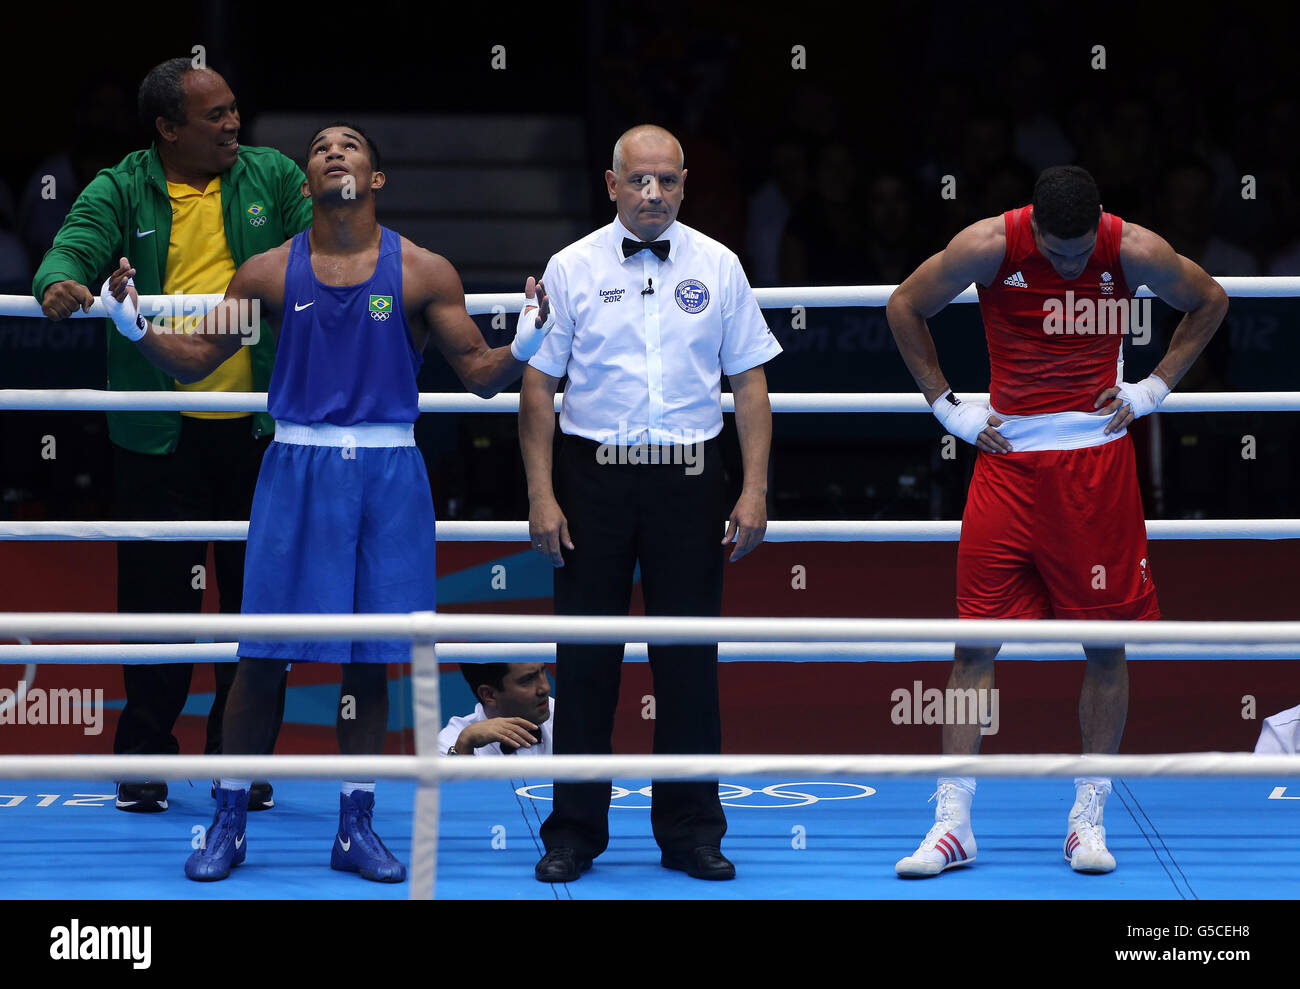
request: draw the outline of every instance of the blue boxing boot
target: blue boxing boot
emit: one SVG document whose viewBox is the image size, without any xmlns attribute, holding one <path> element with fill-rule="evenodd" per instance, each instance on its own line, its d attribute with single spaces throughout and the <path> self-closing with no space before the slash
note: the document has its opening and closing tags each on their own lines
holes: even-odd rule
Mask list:
<svg viewBox="0 0 1300 989">
<path fill-rule="evenodd" d="M 247 850 L 245 832 L 249 790 L 218 788 L 216 792 L 218 803 L 213 822 L 205 836 L 203 846 L 192 853 L 185 865 L 185 873 L 188 878 L 198 881 L 216 881 L 228 877 L 233 867 L 244 862 Z"/>
<path fill-rule="evenodd" d="M 331 855 L 331 868 L 342 871 L 357 872 L 364 878 L 372 881 L 396 883 L 406 879 L 406 867 L 395 858 L 372 829 L 372 821 L 375 796 L 372 791 L 356 789 L 347 795 L 340 794 L 340 820 Z"/>
</svg>

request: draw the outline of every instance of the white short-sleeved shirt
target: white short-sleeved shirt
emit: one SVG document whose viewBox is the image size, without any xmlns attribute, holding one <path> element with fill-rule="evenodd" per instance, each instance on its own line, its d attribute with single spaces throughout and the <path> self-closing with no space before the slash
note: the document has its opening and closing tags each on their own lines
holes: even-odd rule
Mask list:
<svg viewBox="0 0 1300 989">
<path fill-rule="evenodd" d="M 1256 754 L 1292 754 L 1300 752 L 1300 704 L 1265 719 L 1255 749 Z"/>
<path fill-rule="evenodd" d="M 438 742 L 439 752 L 444 755 L 455 745 L 461 733 L 467 726 L 488 719 L 480 702 L 471 715 L 464 717 L 453 717 L 439 733 Z M 549 700 L 551 715 L 540 727 L 541 740 L 530 747 L 516 750 L 513 754 L 520 756 L 541 755 L 553 755 L 553 728 L 555 713 L 555 700 L 552 696 Z M 502 755 L 501 745 L 498 741 L 474 750 L 475 756 Z"/>
<path fill-rule="evenodd" d="M 551 377 L 569 376 L 564 391 L 560 423 L 562 431 L 598 442 L 629 446 L 644 444 L 690 444 L 713 438 L 722 430 L 721 374 L 734 375 L 766 363 L 782 351 L 765 321 L 737 256 L 722 244 L 677 221 L 656 238 L 671 243 L 668 259 L 661 261 L 648 249 L 624 258 L 623 238 L 637 240 L 616 217 L 613 222 L 552 256 L 542 279 L 557 322 L 529 364 Z"/>
</svg>

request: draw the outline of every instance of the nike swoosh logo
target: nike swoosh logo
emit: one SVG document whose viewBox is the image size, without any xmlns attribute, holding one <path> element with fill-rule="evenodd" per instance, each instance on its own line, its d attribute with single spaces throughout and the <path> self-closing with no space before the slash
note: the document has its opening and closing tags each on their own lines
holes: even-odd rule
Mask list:
<svg viewBox="0 0 1300 989">
<path fill-rule="evenodd" d="M 236 849 L 241 848 L 244 842 L 246 835 L 238 835 L 235 841 L 235 845 Z"/>
<path fill-rule="evenodd" d="M 136 237 L 141 238 L 149 235 L 156 232 L 156 228 L 152 229 L 148 231 L 141 231 L 138 227 Z"/>
<path fill-rule="evenodd" d="M 314 305 L 314 300 L 304 305 L 298 305 L 296 302 L 294 306 L 295 312 L 303 310 L 313 305 Z"/>
<path fill-rule="evenodd" d="M 343 836 L 339 836 L 338 840 L 341 848 L 345 852 L 349 851 L 351 843 L 350 838 L 345 840 Z"/>
</svg>

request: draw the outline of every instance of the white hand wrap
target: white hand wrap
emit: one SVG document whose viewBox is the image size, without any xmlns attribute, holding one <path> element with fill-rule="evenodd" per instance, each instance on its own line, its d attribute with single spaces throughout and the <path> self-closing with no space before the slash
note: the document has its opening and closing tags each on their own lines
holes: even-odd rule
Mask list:
<svg viewBox="0 0 1300 989">
<path fill-rule="evenodd" d="M 555 324 L 554 309 L 550 310 L 544 324 L 540 327 L 536 326 L 536 317 L 538 313 L 538 303 L 535 299 L 527 300 L 518 320 L 515 337 L 510 346 L 512 355 L 519 361 L 527 362 L 540 349 L 547 334 Z"/>
<path fill-rule="evenodd" d="M 1136 419 L 1154 412 L 1169 393 L 1170 388 L 1162 379 L 1153 374 L 1142 381 L 1135 383 L 1119 383 L 1119 397 L 1130 406 Z"/>
<path fill-rule="evenodd" d="M 950 389 L 932 403 L 931 407 L 934 414 L 948 432 L 973 445 L 982 431 L 987 427 L 990 409 L 987 403 L 971 401 L 967 402 L 959 402 Z"/>
<path fill-rule="evenodd" d="M 128 293 L 122 302 L 118 302 L 110 291 L 110 280 L 106 279 L 101 290 L 101 299 L 109 316 L 120 333 L 130 341 L 138 341 L 145 336 L 149 324 L 138 312 L 135 302 Z M 128 279 L 127 285 L 134 285 L 133 279 Z"/>
</svg>

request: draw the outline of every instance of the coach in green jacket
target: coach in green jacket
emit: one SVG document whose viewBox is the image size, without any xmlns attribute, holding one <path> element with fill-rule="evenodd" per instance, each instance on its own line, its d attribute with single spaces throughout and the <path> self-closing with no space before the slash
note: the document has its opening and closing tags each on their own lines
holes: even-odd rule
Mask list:
<svg viewBox="0 0 1300 989">
<path fill-rule="evenodd" d="M 233 94 L 220 74 L 179 57 L 156 66 L 140 85 L 140 120 L 155 137 L 152 146 L 99 173 L 76 200 L 35 276 L 33 291 L 49 319 L 64 319 L 78 308 L 87 311 L 122 255 L 136 267 L 135 286 L 141 295 L 222 293 L 240 263 L 281 243 L 310 225 L 311 203 L 302 193 L 304 175 L 292 160 L 274 149 L 238 146 L 239 114 Z M 260 460 L 274 423 L 263 413 L 110 412 L 107 419 L 114 448 L 115 499 L 118 519 L 247 519 Z M 133 541 L 118 545 L 118 612 L 198 612 L 206 582 L 207 544 Z M 124 666 L 126 701 L 115 736 L 114 751 L 120 754 L 178 753 L 180 747 L 172 731 L 188 694 L 193 665 Z M 136 347 L 107 325 L 108 387 L 113 390 L 266 391 L 274 359 L 274 339 L 264 323 L 256 340 L 203 381 L 182 387 L 146 360 Z M 214 559 L 222 612 L 240 612 L 244 548 L 242 542 L 215 542 Z M 120 783 L 117 804 L 123 810 L 158 811 L 167 809 L 165 783 Z M 235 664 L 217 664 L 217 693 L 208 721 L 206 752 L 220 752 L 222 716 Z M 271 806 L 269 786 L 255 786 L 249 808 Z"/>
</svg>

